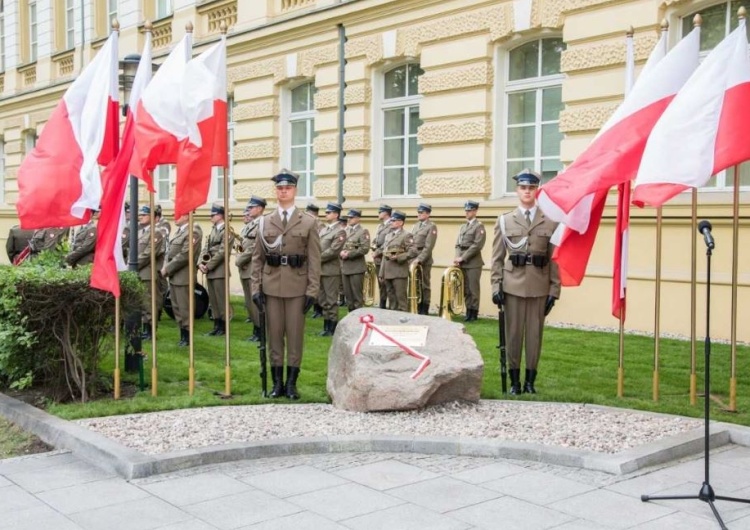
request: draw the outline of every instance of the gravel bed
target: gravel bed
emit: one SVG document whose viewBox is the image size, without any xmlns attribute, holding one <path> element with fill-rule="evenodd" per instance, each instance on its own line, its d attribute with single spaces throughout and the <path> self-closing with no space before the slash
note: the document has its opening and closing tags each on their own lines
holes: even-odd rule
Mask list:
<svg viewBox="0 0 750 530">
<path fill-rule="evenodd" d="M 241 442 L 265 441 L 277 438 L 310 437 L 345 435 L 380 435 L 466 437 L 481 439 L 508 440 L 582 449 L 602 453 L 615 453 L 700 427 L 703 421 L 680 417 L 606 409 L 577 404 L 521 403 L 506 401 L 481 401 L 477 404 L 451 403 L 416 411 L 402 412 L 360 413 L 343 411 L 326 404 L 287 404 L 211 407 L 79 420 L 76 423 L 145 454 L 154 454 Z"/>
</svg>

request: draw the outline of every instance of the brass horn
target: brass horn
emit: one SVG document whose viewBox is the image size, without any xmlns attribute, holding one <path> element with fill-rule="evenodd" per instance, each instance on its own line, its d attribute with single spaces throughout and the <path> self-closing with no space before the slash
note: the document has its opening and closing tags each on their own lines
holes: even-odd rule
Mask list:
<svg viewBox="0 0 750 530">
<path fill-rule="evenodd" d="M 409 303 L 409 312 L 417 314 L 419 311 L 419 306 L 422 302 L 422 289 L 424 276 L 422 265 L 414 259 L 409 266 L 409 271 L 407 291 L 408 295 L 407 296 Z"/>
<path fill-rule="evenodd" d="M 373 306 L 375 299 L 375 291 L 377 284 L 377 273 L 375 264 L 372 262 L 367 262 L 363 282 L 363 304 L 368 307 Z"/>
<path fill-rule="evenodd" d="M 459 314 L 463 313 L 465 309 L 464 288 L 464 273 L 459 267 L 451 266 L 446 268 L 442 276 L 441 287 L 440 316 L 447 320 L 451 320 L 451 314 Z"/>
</svg>

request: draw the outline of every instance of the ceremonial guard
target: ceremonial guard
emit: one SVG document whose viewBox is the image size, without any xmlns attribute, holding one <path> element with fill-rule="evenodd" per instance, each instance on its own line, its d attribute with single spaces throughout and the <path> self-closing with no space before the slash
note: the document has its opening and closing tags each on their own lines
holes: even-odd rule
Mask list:
<svg viewBox="0 0 750 530">
<path fill-rule="evenodd" d="M 42 251 L 55 249 L 62 244 L 64 240 L 69 234 L 69 228 L 63 227 L 53 227 L 49 228 L 39 229 L 34 232 L 32 237 L 29 242 L 31 254 L 31 258 L 38 256 Z"/>
<path fill-rule="evenodd" d="M 151 324 L 153 316 L 151 300 L 152 296 L 156 296 L 156 315 L 160 312 L 163 301 L 163 295 L 158 292 L 159 288 L 157 283 L 157 292 L 152 294 L 151 283 L 152 274 L 151 261 L 151 232 L 150 219 L 151 211 L 149 206 L 145 205 L 139 209 L 138 260 L 138 273 L 146 292 L 142 308 L 143 339 L 147 340 L 152 338 Z M 153 236 L 156 271 L 160 271 L 163 266 L 165 254 L 164 231 L 156 229 Z"/>
<path fill-rule="evenodd" d="M 192 317 L 189 310 L 190 296 L 189 286 L 190 276 L 189 256 L 191 240 L 193 247 L 193 255 L 196 262 L 200 256 L 202 237 L 202 230 L 198 224 L 194 224 L 191 239 L 188 224 L 189 217 L 187 213 L 175 220 L 176 232 L 169 242 L 165 263 L 161 270 L 161 277 L 169 280 L 170 298 L 175 319 L 180 329 L 180 340 L 177 346 L 188 346 L 190 341 L 189 326 Z M 193 277 L 193 285 L 196 283 L 197 270 L 195 262 L 192 269 Z"/>
<path fill-rule="evenodd" d="M 544 321 L 560 295 L 560 280 L 557 265 L 551 260 L 555 246 L 549 241 L 558 224 L 546 217 L 536 204 L 536 194 L 540 181 L 539 174 L 529 169 L 525 169 L 513 178 L 518 182 L 516 189 L 520 205 L 513 211 L 499 216 L 495 226 L 491 267 L 491 283 L 493 291 L 493 302 L 500 307 L 504 307 L 506 343 L 511 383 L 510 393 L 516 395 L 521 393 L 520 374 L 521 350 L 525 343 L 526 365 L 523 392 L 536 393 L 535 383 L 543 336 Z"/>
<path fill-rule="evenodd" d="M 80 265 L 85 265 L 93 263 L 97 236 L 97 226 L 95 221 L 99 216 L 99 210 L 93 210 L 90 221 L 76 230 L 72 242 L 70 251 L 65 257 L 66 263 L 73 268 L 75 268 Z"/>
<path fill-rule="evenodd" d="M 351 209 L 348 213 L 348 225 L 346 229 L 346 239 L 343 249 L 340 253 L 342 278 L 344 294 L 350 312 L 363 306 L 363 282 L 367 266 L 365 258 L 370 249 L 370 238 L 369 231 L 360 224 L 361 218 L 361 210 Z"/>
<path fill-rule="evenodd" d="M 209 259 L 200 263 L 199 268 L 206 276 L 209 301 L 212 311 L 214 326 L 213 330 L 207 333 L 211 336 L 225 336 L 226 318 L 231 319 L 231 314 L 226 316 L 226 304 L 225 275 L 230 273 L 225 262 L 224 230 L 228 229 L 225 222 L 225 211 L 222 203 L 214 202 L 211 207 L 210 217 L 213 227 L 208 237 L 207 247 L 204 251 Z M 234 243 L 234 235 L 230 228 L 229 241 L 230 251 Z"/>
<path fill-rule="evenodd" d="M 390 310 L 408 311 L 407 289 L 409 272 L 409 261 L 417 255 L 417 251 L 414 241 L 414 236 L 403 229 L 406 217 L 402 211 L 394 211 L 390 219 L 392 227 L 385 241 L 383 249 L 383 257 L 379 273 L 379 277 L 386 290 Z"/>
<path fill-rule="evenodd" d="M 246 207 L 244 217 L 246 223 L 239 236 L 241 242 L 236 259 L 236 265 L 238 269 L 243 289 L 245 305 L 250 320 L 253 324 L 253 334 L 248 340 L 256 343 L 260 338 L 260 322 L 257 307 L 252 303 L 251 274 L 251 263 L 257 236 L 259 219 L 263 215 L 266 202 L 262 197 L 252 196 Z"/>
<path fill-rule="evenodd" d="M 129 202 L 125 202 L 124 206 L 125 222 L 121 236 L 121 244 L 123 255 L 124 260 L 127 264 L 129 255 L 130 227 L 130 218 L 131 220 L 130 206 Z"/>
<path fill-rule="evenodd" d="M 326 226 L 324 222 L 318 218 L 320 208 L 313 203 L 309 203 L 306 207 L 305 212 L 316 220 L 318 234 Z M 311 318 L 315 319 L 323 316 L 322 307 L 316 299 L 313 308 L 313 313 Z"/>
<path fill-rule="evenodd" d="M 9 231 L 8 237 L 6 241 L 6 251 L 10 262 L 13 263 L 17 256 L 21 254 L 29 245 L 29 243 L 34 233 L 34 230 L 24 230 L 20 228 L 20 225 L 14 225 Z"/>
<path fill-rule="evenodd" d="M 330 336 L 334 334 L 338 319 L 338 299 L 341 286 L 341 269 L 339 257 L 346 240 L 346 230 L 340 223 L 339 218 L 342 208 L 340 204 L 329 202 L 326 209 L 326 219 L 327 225 L 320 231 L 321 263 L 321 271 L 320 290 L 318 300 L 323 310 L 324 324 L 323 330 L 319 335 L 324 336 Z"/>
<path fill-rule="evenodd" d="M 378 224 L 373 242 L 373 261 L 377 271 L 380 271 L 383 258 L 383 250 L 386 239 L 392 228 L 391 219 L 392 208 L 389 205 L 381 204 L 378 210 L 378 217 L 381 224 Z M 387 308 L 387 290 L 378 272 L 379 296 L 379 308 Z"/>
<path fill-rule="evenodd" d="M 478 202 L 468 200 L 464 206 L 467 222 L 461 226 L 455 247 L 455 254 L 454 265 L 461 268 L 464 276 L 464 291 L 466 310 L 465 322 L 478 320 L 478 314 L 480 298 L 480 281 L 482 269 L 484 263 L 481 253 L 486 241 L 486 232 L 484 226 L 477 218 Z"/>
<path fill-rule="evenodd" d="M 272 213 L 262 216 L 259 227 L 259 239 L 256 243 L 251 264 L 251 280 L 254 304 L 267 313 L 267 326 L 273 387 L 270 397 L 275 398 L 286 395 L 291 399 L 300 399 L 296 386 L 301 367 L 306 312 L 312 307 L 319 293 L 321 249 L 316 220 L 296 209 L 294 202 L 296 194 L 298 177 L 287 170 L 283 170 L 274 177 L 278 206 Z M 286 386 L 283 380 L 284 350 L 285 342 L 287 361 Z"/>
<path fill-rule="evenodd" d="M 425 315 L 429 314 L 431 298 L 431 270 L 433 263 L 433 258 L 432 254 L 437 240 L 437 226 L 430 220 L 431 212 L 431 206 L 424 203 L 420 203 L 417 209 L 417 214 L 419 222 L 415 224 L 412 230 L 418 254 L 414 260 L 422 266 L 421 301 L 418 306 L 418 313 Z"/>
</svg>

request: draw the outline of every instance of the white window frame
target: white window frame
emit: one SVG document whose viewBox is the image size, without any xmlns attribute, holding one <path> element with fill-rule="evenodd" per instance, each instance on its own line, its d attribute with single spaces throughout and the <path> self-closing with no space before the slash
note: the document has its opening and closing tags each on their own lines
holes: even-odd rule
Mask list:
<svg viewBox="0 0 750 530">
<path fill-rule="evenodd" d="M 414 135 L 409 134 L 410 116 L 410 108 L 415 107 L 420 108 L 422 94 L 409 95 L 402 97 L 386 99 L 384 89 L 385 76 L 389 72 L 401 67 L 415 66 L 421 69 L 421 64 L 417 61 L 412 60 L 389 65 L 376 73 L 373 81 L 375 105 L 373 107 L 374 111 L 373 144 L 373 167 L 371 173 L 376 181 L 372 183 L 371 189 L 376 193 L 378 198 L 391 198 L 402 197 L 419 198 L 418 189 L 412 194 L 408 194 L 408 170 L 415 165 L 409 163 L 409 139 Z M 405 168 L 402 184 L 404 193 L 398 194 L 385 194 L 385 111 L 404 108 L 404 165 L 399 167 Z M 419 177 L 419 165 L 417 161 L 416 167 L 418 171 L 417 180 Z M 408 69 L 407 71 L 407 88 L 408 86 Z"/>
<path fill-rule="evenodd" d="M 169 16 L 173 14 L 172 0 L 155 0 L 155 17 L 157 20 Z"/>
<path fill-rule="evenodd" d="M 542 120 L 542 91 L 548 88 L 562 86 L 565 77 L 562 73 L 510 81 L 510 53 L 515 50 L 534 41 L 542 41 L 548 39 L 561 39 L 561 35 L 551 34 L 537 35 L 532 38 L 513 40 L 509 46 L 498 47 L 496 56 L 498 65 L 495 85 L 498 89 L 494 95 L 497 108 L 501 109 L 496 118 L 496 140 L 497 144 L 493 151 L 496 196 L 507 196 L 515 194 L 515 188 L 510 188 L 508 184 L 509 177 L 507 167 L 508 163 L 509 95 L 513 93 L 535 90 L 537 94 L 535 99 L 534 146 L 533 165 L 532 169 L 541 173 L 541 161 L 555 158 L 548 156 L 542 156 L 542 125 L 554 123 L 554 120 Z M 538 60 L 542 61 L 541 52 Z"/>
<path fill-rule="evenodd" d="M 25 149 L 24 154 L 28 154 L 33 150 L 36 145 L 37 141 L 37 135 L 35 130 L 27 130 L 24 135 L 24 147 Z"/>
<path fill-rule="evenodd" d="M 65 44 L 65 49 L 67 50 L 75 48 L 75 0 L 65 0 L 65 14 L 64 18 Z"/>
<path fill-rule="evenodd" d="M 5 0 L 0 0 L 0 72 L 4 72 L 6 64 L 5 57 L 5 32 L 4 25 L 5 13 L 4 6 Z"/>
<path fill-rule="evenodd" d="M 176 169 L 174 165 L 168 164 L 161 164 L 156 167 L 153 172 L 153 176 L 155 193 L 155 201 L 162 204 L 170 204 L 173 202 L 171 198 L 171 192 L 175 177 Z M 166 194 L 162 193 L 162 186 L 166 185 Z"/>
<path fill-rule="evenodd" d="M 683 22 L 686 18 L 692 21 L 695 14 L 701 12 L 701 10 L 721 5 L 725 5 L 725 24 L 724 39 L 731 33 L 730 25 L 732 12 L 731 5 L 731 0 L 726 0 L 723 2 L 716 2 L 704 5 L 698 8 L 694 4 L 674 14 L 677 23 L 678 33 L 680 39 L 687 35 L 683 33 Z M 734 191 L 734 167 L 726 170 L 721 171 L 710 178 L 706 185 L 697 189 L 702 193 L 724 193 Z M 741 173 L 750 173 L 750 163 L 746 162 L 739 165 Z M 712 49 L 700 51 L 699 56 L 701 62 L 706 58 Z M 750 184 L 746 185 L 740 185 L 740 191 L 750 191 Z M 691 192 L 687 190 L 682 193 Z M 692 22 L 690 27 L 692 31 Z"/>
<path fill-rule="evenodd" d="M 106 0 L 106 11 L 107 15 L 106 20 L 106 28 L 109 28 L 111 24 L 112 18 L 118 18 L 118 0 Z"/>
<path fill-rule="evenodd" d="M 233 96 L 227 96 L 228 127 L 227 136 L 228 161 L 227 176 L 229 183 L 229 197 L 230 201 L 234 199 L 234 164 L 233 151 L 235 132 L 235 123 L 233 117 L 233 110 L 235 105 Z M 223 167 L 212 167 L 212 176 L 209 191 L 209 198 L 213 201 L 220 201 L 224 199 L 223 194 Z"/>
<path fill-rule="evenodd" d="M 315 169 L 315 161 L 317 157 L 313 149 L 313 145 L 316 134 L 315 127 L 316 110 L 314 104 L 314 96 L 316 89 L 314 80 L 305 80 L 305 81 L 291 85 L 284 91 L 282 102 L 283 138 L 284 167 L 306 177 L 305 182 L 305 189 L 298 188 L 297 196 L 301 198 L 314 198 Z M 292 123 L 306 121 L 306 137 L 308 143 L 294 147 L 308 146 L 308 154 L 306 167 L 303 171 L 292 167 Z M 313 98 L 310 109 L 296 112 L 292 112 L 292 91 L 307 85 L 312 88 Z"/>
<path fill-rule="evenodd" d="M 38 21 L 37 0 L 29 0 L 28 5 L 28 20 L 29 40 L 28 38 L 29 46 L 29 62 L 34 62 L 37 60 L 38 48 Z"/>
</svg>

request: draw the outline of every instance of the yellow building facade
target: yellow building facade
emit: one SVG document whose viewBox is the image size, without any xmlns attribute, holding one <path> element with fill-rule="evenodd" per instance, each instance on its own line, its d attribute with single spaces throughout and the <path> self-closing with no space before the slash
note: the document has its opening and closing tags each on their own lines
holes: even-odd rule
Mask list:
<svg viewBox="0 0 750 530">
<path fill-rule="evenodd" d="M 362 208 L 364 225 L 374 231 L 379 204 L 406 211 L 409 229 L 419 202 L 429 203 L 439 230 L 433 273 L 433 313 L 439 300 L 440 274 L 451 262 L 466 199 L 480 202 L 479 217 L 487 229 L 480 314 L 493 315 L 489 272 L 493 229 L 497 216 L 517 205 L 511 177 L 524 167 L 533 167 L 549 179 L 582 152 L 624 97 L 625 31 L 632 25 L 637 71 L 658 41 L 662 20 L 668 20 L 670 46 L 690 30 L 695 12 L 704 15 L 702 53 L 706 53 L 735 26 L 739 2 L 556 0 L 255 0 L 171 1 L 167 0 L 87 0 L 83 17 L 71 1 L 22 0 L 11 9 L 6 1 L 2 21 L 4 50 L 0 105 L 1 170 L 0 235 L 17 222 L 15 211 L 17 169 L 70 81 L 102 44 L 112 15 L 120 20 L 120 57 L 142 51 L 144 20 L 154 19 L 154 60 L 159 63 L 184 34 L 187 22 L 194 24 L 195 55 L 218 38 L 220 24 L 228 24 L 228 70 L 231 138 L 230 201 L 237 218 L 251 194 L 273 199 L 270 176 L 285 166 L 301 174 L 298 206 L 313 202 L 321 206 L 338 199 L 339 30 L 345 31 L 344 208 Z M 729 339 L 732 333 L 733 248 L 737 248 L 737 339 L 750 342 L 748 244 L 747 200 L 750 172 L 740 171 L 739 228 L 735 246 L 732 222 L 734 193 L 733 172 L 719 175 L 697 193 L 698 219 L 711 219 L 717 244 L 713 259 L 712 336 Z M 691 193 L 681 194 L 663 208 L 660 330 L 667 333 L 691 334 L 691 246 L 697 241 L 697 333 L 704 335 L 705 247 L 691 227 Z M 549 320 L 584 325 L 617 327 L 610 313 L 615 197 L 611 196 L 583 285 L 565 289 Z M 656 211 L 648 209 L 632 211 L 627 329 L 654 331 L 657 266 Z M 157 199 L 169 214 L 175 177 L 168 167 L 156 172 Z M 209 200 L 222 200 L 222 175 L 217 172 Z"/>
</svg>

